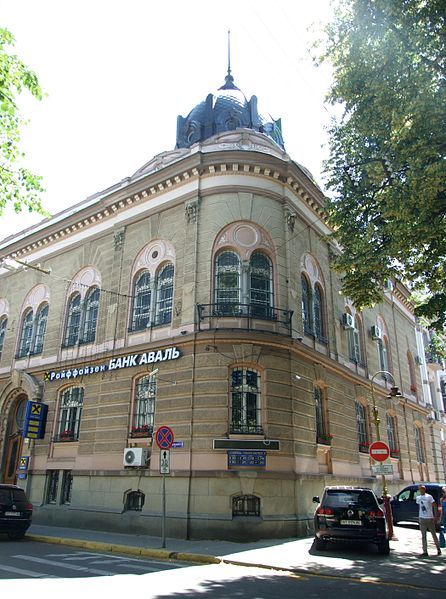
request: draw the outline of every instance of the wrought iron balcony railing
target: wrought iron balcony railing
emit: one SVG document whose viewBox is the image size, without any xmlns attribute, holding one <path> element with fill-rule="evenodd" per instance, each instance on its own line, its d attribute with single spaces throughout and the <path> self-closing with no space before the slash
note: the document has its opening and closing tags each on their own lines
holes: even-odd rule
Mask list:
<svg viewBox="0 0 446 599">
<path fill-rule="evenodd" d="M 241 328 L 255 329 L 259 330 L 260 326 L 253 326 L 253 321 L 268 321 L 272 323 L 277 323 L 277 332 L 284 332 L 288 335 L 291 335 L 293 310 L 283 310 L 266 305 L 253 303 L 247 304 L 232 302 L 220 302 L 211 304 L 197 304 L 198 325 L 199 331 L 201 323 L 207 320 L 212 321 L 216 319 L 239 319 Z M 224 328 L 224 323 L 219 323 L 219 328 Z M 232 324 L 229 328 L 234 328 Z"/>
</svg>

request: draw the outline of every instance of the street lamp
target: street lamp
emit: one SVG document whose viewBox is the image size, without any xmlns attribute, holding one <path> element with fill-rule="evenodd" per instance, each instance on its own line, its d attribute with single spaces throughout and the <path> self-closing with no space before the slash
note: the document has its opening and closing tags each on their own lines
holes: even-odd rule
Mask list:
<svg viewBox="0 0 446 599">
<path fill-rule="evenodd" d="M 385 375 L 391 378 L 394 386 L 391 387 L 387 398 L 390 399 L 402 397 L 402 395 L 395 383 L 395 380 L 392 374 L 388 371 L 380 370 L 373 375 L 370 382 L 373 414 L 373 420 L 375 425 L 377 441 L 380 441 L 380 420 L 376 403 L 373 383 L 375 378 L 379 375 Z M 382 478 L 383 500 L 385 508 L 385 514 L 389 530 L 389 534 L 390 538 L 394 538 L 393 523 L 390 502 L 390 497 L 388 493 L 386 478 L 384 474 L 382 474 Z"/>
</svg>

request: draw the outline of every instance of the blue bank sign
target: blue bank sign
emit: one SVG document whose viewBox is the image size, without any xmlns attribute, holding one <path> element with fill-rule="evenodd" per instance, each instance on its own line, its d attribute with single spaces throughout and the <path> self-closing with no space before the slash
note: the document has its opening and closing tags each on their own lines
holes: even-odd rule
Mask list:
<svg viewBox="0 0 446 599">
<path fill-rule="evenodd" d="M 173 360 L 179 358 L 181 354 L 180 350 L 176 347 L 171 347 L 163 349 L 135 354 L 131 354 L 124 356 L 111 358 L 108 362 L 92 366 L 87 365 L 77 367 L 75 366 L 65 370 L 51 371 L 46 372 L 44 376 L 44 381 L 64 380 L 97 373 L 104 372 L 130 367 L 145 365 L 165 361 Z"/>
</svg>

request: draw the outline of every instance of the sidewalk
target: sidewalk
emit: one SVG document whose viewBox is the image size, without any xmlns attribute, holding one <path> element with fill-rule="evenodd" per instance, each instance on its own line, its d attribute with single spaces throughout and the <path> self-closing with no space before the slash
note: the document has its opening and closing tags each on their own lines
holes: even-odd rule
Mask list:
<svg viewBox="0 0 446 599">
<path fill-rule="evenodd" d="M 161 538 L 142 535 L 132 535 L 77 529 L 46 526 L 33 524 L 26 535 L 29 540 L 64 544 L 91 550 L 106 551 L 165 559 L 188 561 L 195 563 L 227 563 L 318 575 L 378 581 L 400 585 L 407 588 L 413 587 L 446 591 L 446 548 L 438 558 L 432 540 L 428 538 L 429 558 L 418 558 L 421 551 L 421 537 L 417 527 L 395 527 L 397 541 L 391 541 L 391 552 L 389 556 L 379 555 L 373 546 L 356 546 L 352 549 L 339 545 L 334 545 L 323 551 L 313 549 L 313 538 L 268 540 L 246 543 L 223 541 L 167 539 L 165 549 L 161 548 Z"/>
</svg>

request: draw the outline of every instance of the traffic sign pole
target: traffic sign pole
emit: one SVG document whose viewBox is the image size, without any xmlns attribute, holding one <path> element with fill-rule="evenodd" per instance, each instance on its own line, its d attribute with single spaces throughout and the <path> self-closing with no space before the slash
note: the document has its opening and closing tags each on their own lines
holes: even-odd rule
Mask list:
<svg viewBox="0 0 446 599">
<path fill-rule="evenodd" d="M 160 471 L 162 475 L 162 524 L 161 528 L 162 544 L 162 548 L 166 548 L 166 485 L 165 481 L 166 473 L 170 474 L 170 449 L 174 441 L 174 434 L 172 429 L 167 426 L 160 426 L 155 433 L 155 440 L 160 450 Z"/>
</svg>

